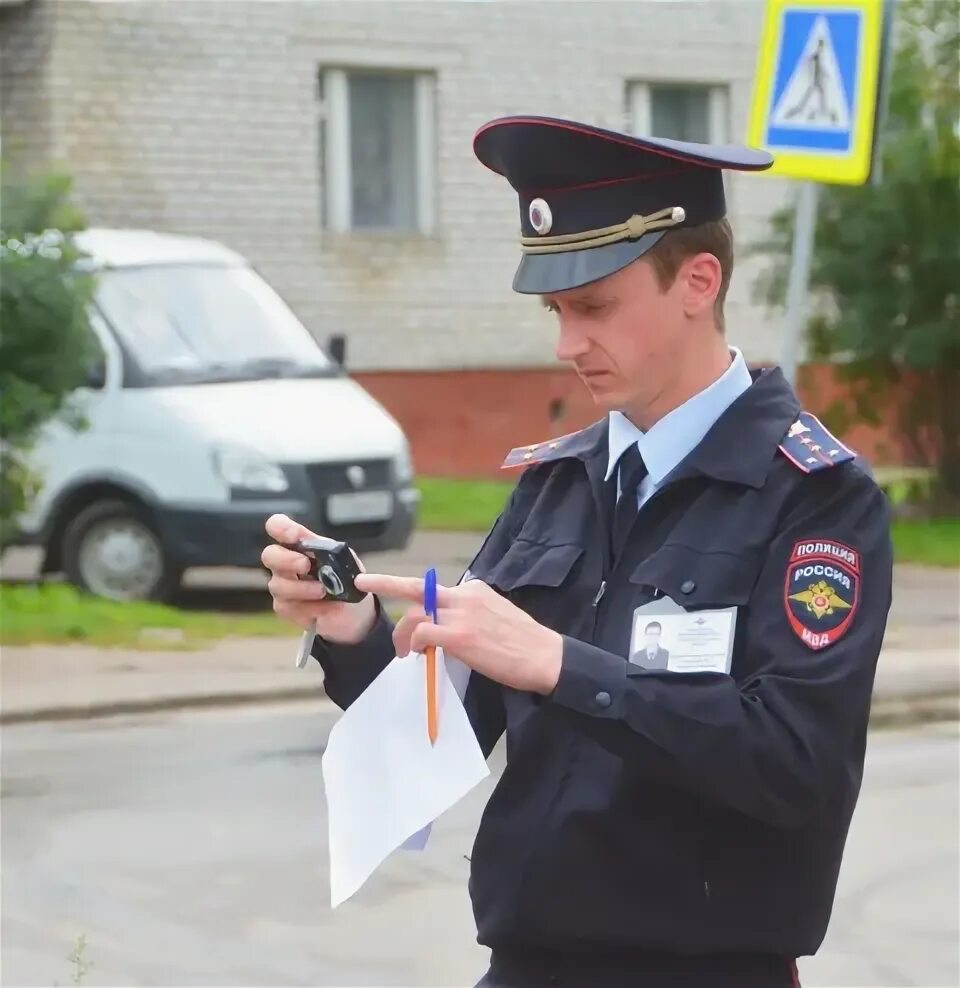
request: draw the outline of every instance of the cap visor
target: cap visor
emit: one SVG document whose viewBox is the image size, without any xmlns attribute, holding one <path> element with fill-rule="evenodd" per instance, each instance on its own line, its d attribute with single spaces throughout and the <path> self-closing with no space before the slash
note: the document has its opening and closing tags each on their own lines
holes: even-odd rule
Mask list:
<svg viewBox="0 0 960 988">
<path fill-rule="evenodd" d="M 523 294 L 550 294 L 580 287 L 608 276 L 625 267 L 640 257 L 660 240 L 665 231 L 656 231 L 645 234 L 635 241 L 623 241 L 583 250 L 538 254 L 524 254 L 512 282 L 514 291 Z"/>
</svg>

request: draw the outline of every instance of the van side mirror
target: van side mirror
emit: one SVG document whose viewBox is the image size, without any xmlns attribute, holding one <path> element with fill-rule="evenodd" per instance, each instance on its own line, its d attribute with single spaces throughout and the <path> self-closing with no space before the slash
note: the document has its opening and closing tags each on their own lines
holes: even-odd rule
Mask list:
<svg viewBox="0 0 960 988">
<path fill-rule="evenodd" d="M 104 361 L 96 361 L 87 367 L 84 382 L 85 386 L 94 390 L 100 390 L 104 388 L 106 384 L 106 367 Z"/>
<path fill-rule="evenodd" d="M 340 367 L 345 367 L 346 361 L 346 335 L 338 334 L 329 337 L 327 348 L 330 356 Z"/>
</svg>

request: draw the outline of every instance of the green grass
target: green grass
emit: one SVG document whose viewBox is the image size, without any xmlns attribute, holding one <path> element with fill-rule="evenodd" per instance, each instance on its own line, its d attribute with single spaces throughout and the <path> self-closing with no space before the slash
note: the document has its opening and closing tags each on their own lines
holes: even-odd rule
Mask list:
<svg viewBox="0 0 960 988">
<path fill-rule="evenodd" d="M 40 586 L 7 585 L 0 588 L 0 645 L 20 645 L 38 643 L 79 643 L 97 646 L 124 646 L 145 649 L 190 649 L 229 636 L 264 636 L 289 634 L 289 630 L 270 612 L 259 614 L 229 614 L 182 610 L 156 603 L 134 602 L 115 602 L 81 594 L 69 585 L 52 584 Z"/>
<path fill-rule="evenodd" d="M 503 507 L 516 482 L 484 480 L 466 480 L 442 478 L 418 478 L 418 485 L 422 496 L 419 521 L 420 527 L 430 530 L 463 531 L 487 531 L 493 524 Z"/>
<path fill-rule="evenodd" d="M 936 484 L 936 473 L 932 469 L 920 467 L 901 467 L 879 466 L 873 469 L 874 480 L 883 489 L 893 507 L 901 507 L 909 504 L 922 505 L 929 501 Z"/>
<path fill-rule="evenodd" d="M 944 518 L 940 519 L 896 519 L 893 524 L 892 534 L 896 561 L 900 562 L 952 567 L 960 566 L 960 518 Z"/>
</svg>

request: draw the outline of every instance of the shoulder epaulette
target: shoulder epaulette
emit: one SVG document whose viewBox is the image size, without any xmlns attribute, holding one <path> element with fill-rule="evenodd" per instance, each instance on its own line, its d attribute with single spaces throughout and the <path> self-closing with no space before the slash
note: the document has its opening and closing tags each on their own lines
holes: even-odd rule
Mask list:
<svg viewBox="0 0 960 988">
<path fill-rule="evenodd" d="M 816 472 L 856 458 L 856 454 L 837 438 L 811 413 L 803 411 L 792 425 L 778 448 L 797 468 L 806 473 Z"/>
<path fill-rule="evenodd" d="M 509 452 L 501 465 L 501 469 L 519 466 L 528 466 L 545 462 L 565 456 L 571 445 L 571 441 L 582 435 L 585 429 L 543 442 L 524 446 L 516 447 Z"/>
</svg>

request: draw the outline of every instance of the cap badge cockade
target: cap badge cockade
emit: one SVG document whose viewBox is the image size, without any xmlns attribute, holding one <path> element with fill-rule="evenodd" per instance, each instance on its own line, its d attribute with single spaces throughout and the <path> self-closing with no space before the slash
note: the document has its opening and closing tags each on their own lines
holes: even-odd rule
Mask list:
<svg viewBox="0 0 960 988">
<path fill-rule="evenodd" d="M 553 222 L 552 212 L 547 202 L 541 198 L 536 198 L 531 201 L 529 208 L 529 217 L 531 225 L 537 234 L 542 236 L 547 234 L 551 230 Z"/>
</svg>

